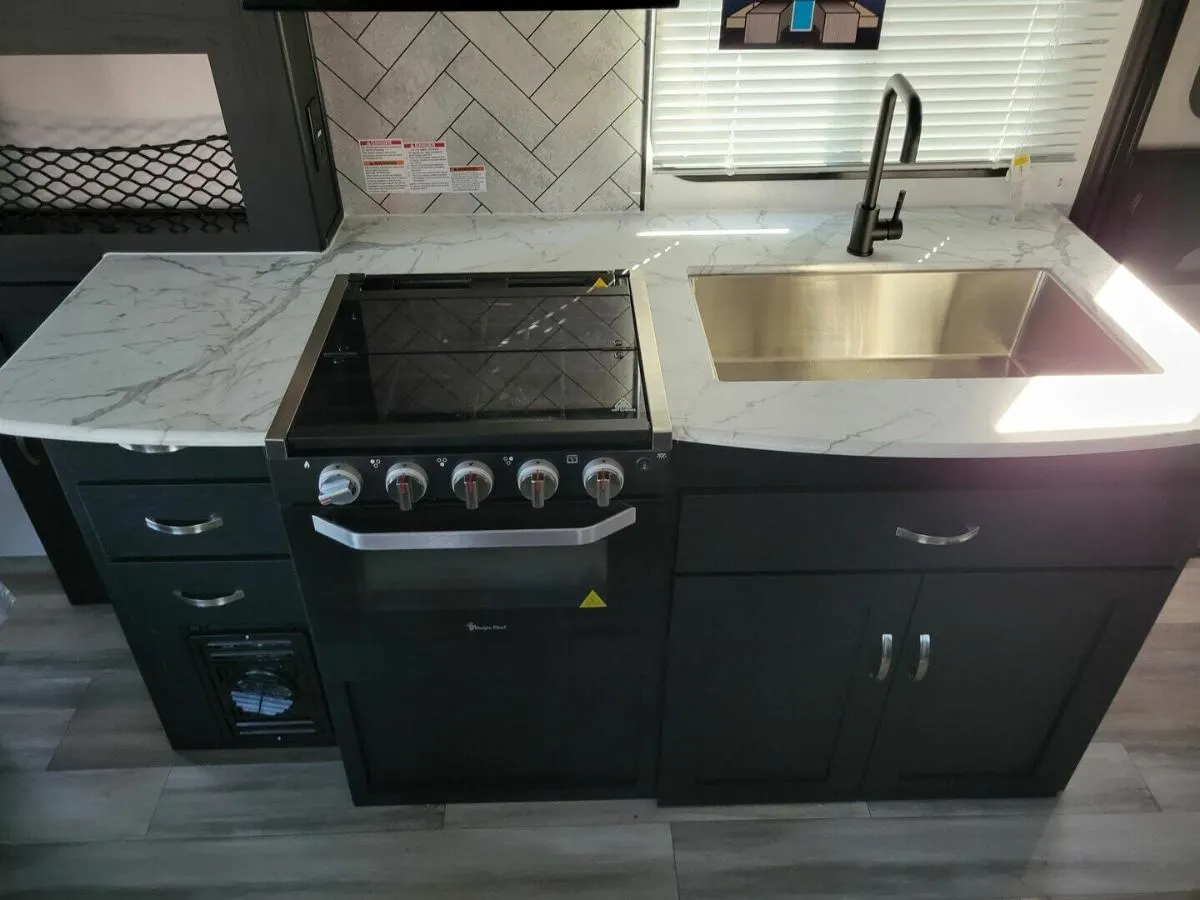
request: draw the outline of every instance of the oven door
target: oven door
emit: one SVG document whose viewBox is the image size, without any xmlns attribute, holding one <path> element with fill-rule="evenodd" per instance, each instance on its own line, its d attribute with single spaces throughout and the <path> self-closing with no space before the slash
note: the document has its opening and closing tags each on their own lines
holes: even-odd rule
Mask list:
<svg viewBox="0 0 1200 900">
<path fill-rule="evenodd" d="M 470 513 L 459 506 L 429 505 L 408 513 L 377 507 L 288 511 L 288 524 L 322 672 L 352 790 L 358 803 L 640 795 L 651 792 L 656 754 L 660 670 L 668 603 L 670 534 L 665 503 L 614 504 L 603 510 L 588 502 L 561 502 L 536 511 L 524 503 L 495 502 Z"/>
</svg>

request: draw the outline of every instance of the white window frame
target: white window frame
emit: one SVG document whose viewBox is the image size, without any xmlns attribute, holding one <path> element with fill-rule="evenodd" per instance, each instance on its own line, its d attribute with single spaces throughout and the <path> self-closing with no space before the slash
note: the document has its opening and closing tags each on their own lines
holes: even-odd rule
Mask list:
<svg viewBox="0 0 1200 900">
<path fill-rule="evenodd" d="M 647 43 L 648 76 L 647 85 L 645 210 L 659 212 L 681 212 L 735 209 L 821 211 L 843 208 L 849 212 L 862 197 L 863 180 L 857 177 L 827 178 L 799 175 L 789 178 L 714 177 L 710 180 L 693 180 L 671 172 L 654 171 L 652 127 L 653 115 L 651 81 L 653 77 L 653 43 L 658 11 L 652 14 Z M 1067 210 L 1077 194 L 1143 0 L 1126 0 L 1114 31 L 1115 35 L 1097 85 L 1096 98 L 1081 132 L 1074 162 L 1038 163 L 1033 164 L 1031 197 Z M 1008 184 L 1004 177 L 898 177 L 890 164 L 886 170 L 879 203 L 884 209 L 892 205 L 899 190 L 907 190 L 906 207 L 1003 205 L 1009 202 Z M 904 128 L 903 104 L 898 104 L 892 129 Z"/>
</svg>

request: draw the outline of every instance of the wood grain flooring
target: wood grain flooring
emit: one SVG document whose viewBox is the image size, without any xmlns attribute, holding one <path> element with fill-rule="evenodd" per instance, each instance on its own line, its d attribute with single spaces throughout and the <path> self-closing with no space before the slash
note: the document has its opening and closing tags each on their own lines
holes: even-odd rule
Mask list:
<svg viewBox="0 0 1200 900">
<path fill-rule="evenodd" d="M 438 900 L 587 898 L 593 900 L 775 900 L 779 898 L 946 898 L 950 900 L 1200 900 L 1200 561 L 1185 572 L 1069 788 L 1058 799 L 824 804 L 661 809 L 645 800 L 354 808 L 335 752 L 329 750 L 180 753 L 169 748 L 110 609 L 69 607 L 51 575 L 27 565 L 8 572 L 0 560 L 0 577 L 19 597 L 15 613 L 0 629 L 0 897 L 321 897 L 397 897 Z"/>
</svg>

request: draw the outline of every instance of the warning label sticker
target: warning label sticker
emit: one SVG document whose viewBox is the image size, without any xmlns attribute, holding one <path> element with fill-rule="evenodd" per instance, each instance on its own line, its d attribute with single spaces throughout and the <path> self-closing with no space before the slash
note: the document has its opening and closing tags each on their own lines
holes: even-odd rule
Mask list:
<svg viewBox="0 0 1200 900">
<path fill-rule="evenodd" d="M 367 139 L 359 141 L 364 173 L 365 189 L 367 193 L 473 193 L 486 191 L 486 168 L 481 165 L 450 166 L 446 141 L 419 142 L 396 139 Z"/>
<path fill-rule="evenodd" d="M 360 151 L 364 174 L 364 188 L 367 193 L 386 193 L 408 191 L 410 182 L 407 171 L 407 154 L 402 140 L 386 139 L 368 139 L 359 141 Z"/>
<path fill-rule="evenodd" d="M 579 609 L 607 608 L 607 605 L 595 590 L 591 590 L 580 604 Z"/>
</svg>

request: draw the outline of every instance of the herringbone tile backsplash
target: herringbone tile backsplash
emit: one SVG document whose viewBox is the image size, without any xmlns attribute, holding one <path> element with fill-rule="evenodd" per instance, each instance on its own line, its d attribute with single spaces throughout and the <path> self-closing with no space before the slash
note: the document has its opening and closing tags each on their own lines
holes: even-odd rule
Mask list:
<svg viewBox="0 0 1200 900">
<path fill-rule="evenodd" d="M 643 10 L 538 12 L 381 13 L 361 12 L 311 14 L 311 25 L 344 204 L 348 213 L 510 213 L 626 210 L 641 204 L 646 17 Z M 447 140 L 451 165 L 484 164 L 487 168 L 487 191 L 476 194 L 365 194 L 357 139 Z"/>
</svg>

